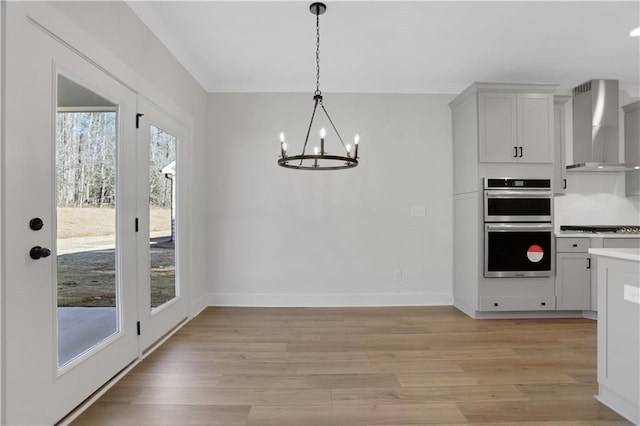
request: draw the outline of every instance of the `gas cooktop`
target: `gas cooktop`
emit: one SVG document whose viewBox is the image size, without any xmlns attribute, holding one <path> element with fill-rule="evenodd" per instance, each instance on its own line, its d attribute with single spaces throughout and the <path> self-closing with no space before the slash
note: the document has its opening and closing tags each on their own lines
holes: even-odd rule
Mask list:
<svg viewBox="0 0 640 426">
<path fill-rule="evenodd" d="M 634 225 L 618 225 L 596 226 L 588 226 L 560 225 L 560 231 L 567 232 L 601 233 L 612 233 L 635 234 L 640 234 L 640 226 Z"/>
</svg>

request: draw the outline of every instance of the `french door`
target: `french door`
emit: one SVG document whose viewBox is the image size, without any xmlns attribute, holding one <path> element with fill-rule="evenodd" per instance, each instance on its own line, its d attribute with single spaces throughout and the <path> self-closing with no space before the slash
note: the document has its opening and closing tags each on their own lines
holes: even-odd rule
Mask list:
<svg viewBox="0 0 640 426">
<path fill-rule="evenodd" d="M 139 291 L 140 347 L 144 352 L 165 334 L 188 316 L 188 299 L 180 263 L 183 250 L 183 222 L 178 205 L 183 203 L 183 190 L 185 180 L 181 179 L 183 159 L 186 155 L 186 145 L 188 138 L 188 127 L 140 95 L 138 99 L 138 189 L 138 275 Z"/>
<path fill-rule="evenodd" d="M 185 150 L 189 129 L 70 48 L 23 15 L 19 1 L 6 4 L 6 67 L 3 175 L 3 251 L 4 293 L 3 422 L 12 425 L 46 425 L 56 423 L 115 375 L 136 360 L 151 345 L 187 316 L 188 304 L 180 267 L 182 230 L 178 206 L 181 201 L 181 152 Z"/>
<path fill-rule="evenodd" d="M 5 280 L 5 379 L 6 387 L 5 422 L 14 425 L 53 424 L 138 357 L 135 211 L 137 202 L 135 185 L 136 173 L 135 120 L 136 94 L 126 87 L 63 45 L 18 13 L 18 17 L 7 19 L 6 104 L 4 183 L 4 235 L 7 248 L 4 252 Z"/>
</svg>

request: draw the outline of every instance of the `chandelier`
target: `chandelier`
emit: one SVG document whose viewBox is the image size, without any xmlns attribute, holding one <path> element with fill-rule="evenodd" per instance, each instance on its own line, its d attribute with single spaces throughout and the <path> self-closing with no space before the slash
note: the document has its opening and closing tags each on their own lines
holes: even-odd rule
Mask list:
<svg viewBox="0 0 640 426">
<path fill-rule="evenodd" d="M 359 135 L 355 134 L 353 152 L 350 144 L 345 144 L 323 103 L 323 98 L 320 89 L 320 43 L 319 16 L 325 12 L 327 8 L 325 4 L 317 2 L 310 5 L 310 12 L 316 16 L 316 88 L 313 98 L 314 104 L 311 118 L 304 142 L 301 154 L 288 156 L 284 133 L 280 132 L 281 155 L 278 160 L 278 165 L 288 168 L 303 170 L 336 170 L 353 168 L 358 165 L 358 155 Z M 344 150 L 344 155 L 329 154 L 325 149 L 325 141 L 326 131 L 323 127 L 320 131 L 320 145 L 313 148 L 313 154 L 307 153 L 309 138 L 318 105 L 324 113 Z"/>
</svg>

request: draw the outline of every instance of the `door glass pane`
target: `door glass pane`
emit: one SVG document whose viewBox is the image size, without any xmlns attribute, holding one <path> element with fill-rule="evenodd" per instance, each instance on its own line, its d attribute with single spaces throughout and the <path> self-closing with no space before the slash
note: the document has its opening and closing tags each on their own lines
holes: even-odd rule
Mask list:
<svg viewBox="0 0 640 426">
<path fill-rule="evenodd" d="M 176 297 L 175 251 L 176 229 L 175 203 L 176 199 L 176 150 L 177 138 L 166 132 L 152 125 L 150 129 L 150 169 L 149 173 L 150 215 L 150 275 L 151 309 L 157 308 Z"/>
<path fill-rule="evenodd" d="M 118 317 L 116 235 L 116 166 L 117 120 L 116 105 L 86 88 L 64 77 L 59 74 L 56 125 L 57 260 L 58 366 L 63 366 L 112 335 L 119 331 Z"/>
</svg>

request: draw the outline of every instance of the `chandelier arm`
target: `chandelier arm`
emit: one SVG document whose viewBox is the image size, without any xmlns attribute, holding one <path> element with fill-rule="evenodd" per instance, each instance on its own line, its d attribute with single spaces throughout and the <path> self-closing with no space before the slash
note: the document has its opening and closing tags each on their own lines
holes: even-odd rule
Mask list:
<svg viewBox="0 0 640 426">
<path fill-rule="evenodd" d="M 326 109 L 322 103 L 321 102 L 321 106 L 333 129 L 337 135 L 341 143 L 345 149 L 346 151 L 346 147 L 340 134 L 333 122 Z"/>
<path fill-rule="evenodd" d="M 312 114 L 307 133 L 306 134 L 305 140 L 302 153 L 303 157 L 305 155 L 306 149 L 307 144 L 315 115 L 318 103 L 318 101 L 316 98 L 314 105 L 313 111 Z M 300 165 L 302 165 L 302 158 L 300 161 Z"/>
</svg>

